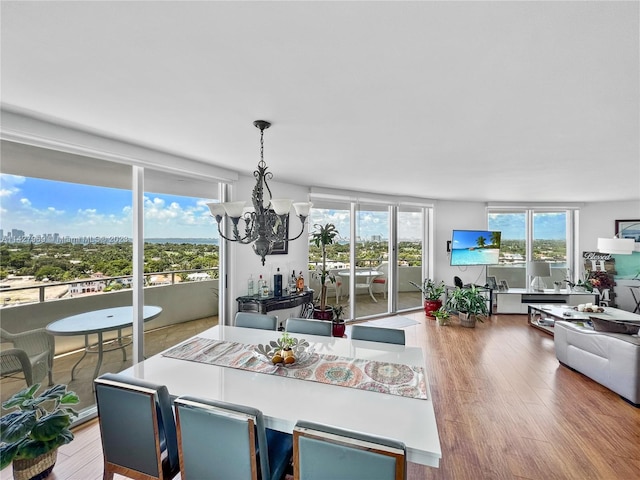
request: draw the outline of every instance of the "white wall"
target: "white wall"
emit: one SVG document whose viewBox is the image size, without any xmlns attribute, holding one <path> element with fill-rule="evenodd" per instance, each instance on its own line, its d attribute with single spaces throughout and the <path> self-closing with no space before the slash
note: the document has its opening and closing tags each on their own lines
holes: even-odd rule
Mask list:
<svg viewBox="0 0 640 480">
<path fill-rule="evenodd" d="M 454 276 L 460 277 L 464 283 L 471 283 L 484 284 L 486 277 L 485 267 L 479 266 L 450 266 L 450 260 L 447 251 L 447 241 L 451 241 L 451 234 L 454 229 L 471 230 L 476 229 L 481 230 L 487 228 L 487 221 L 486 204 L 482 202 L 472 202 L 438 201 L 434 207 L 434 223 L 435 227 L 434 240 L 434 280 L 438 281 L 442 280 L 448 285 L 453 285 Z"/>
</svg>

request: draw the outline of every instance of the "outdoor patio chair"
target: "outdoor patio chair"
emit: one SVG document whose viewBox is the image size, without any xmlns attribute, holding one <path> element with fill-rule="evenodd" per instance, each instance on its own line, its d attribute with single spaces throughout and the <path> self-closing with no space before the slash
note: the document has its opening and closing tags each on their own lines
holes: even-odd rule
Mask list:
<svg viewBox="0 0 640 480">
<path fill-rule="evenodd" d="M 294 475 L 295 480 L 357 479 L 378 480 L 404 480 L 406 475 L 406 446 L 401 442 L 386 438 L 374 436 L 321 424 L 303 421 L 298 421 L 293 431 Z"/>
<path fill-rule="evenodd" d="M 7 349 L 0 352 L 0 377 L 6 377 L 22 373 L 28 386 L 41 382 L 48 374 L 49 385 L 53 385 L 52 371 L 55 345 L 53 337 L 43 329 L 36 329 L 14 334 L 0 328 L 0 342 L 13 344 L 13 348 Z"/>
<path fill-rule="evenodd" d="M 229 403 L 190 396 L 181 396 L 175 400 L 179 453 L 182 480 L 216 480 L 247 479 L 278 480 L 282 478 L 292 458 L 292 435 L 265 428 L 262 413 L 257 409 Z"/>
<path fill-rule="evenodd" d="M 179 471 L 179 465 L 176 428 L 169 393 L 166 387 L 124 375 L 107 373 L 95 379 L 95 394 L 102 442 L 104 461 L 104 469 L 103 480 L 112 480 L 115 473 L 131 478 L 141 480 L 157 479 L 162 480 L 172 479 Z"/>
</svg>

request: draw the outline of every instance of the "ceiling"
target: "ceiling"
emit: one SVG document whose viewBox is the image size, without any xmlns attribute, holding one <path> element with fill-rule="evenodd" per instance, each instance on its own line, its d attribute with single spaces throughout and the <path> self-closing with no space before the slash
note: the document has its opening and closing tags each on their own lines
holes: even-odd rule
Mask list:
<svg viewBox="0 0 640 480">
<path fill-rule="evenodd" d="M 500 202 L 583 202 L 640 199 L 640 55 L 638 2 L 462 2 L 398 1 L 376 2 L 219 2 L 215 1 L 65 2 L 17 2 L 1 1 L 1 72 L 3 108 L 35 114 L 250 175 L 259 160 L 259 132 L 251 123 L 260 118 L 274 123 L 265 133 L 265 159 L 276 180 L 304 185 L 441 199 Z"/>
</svg>

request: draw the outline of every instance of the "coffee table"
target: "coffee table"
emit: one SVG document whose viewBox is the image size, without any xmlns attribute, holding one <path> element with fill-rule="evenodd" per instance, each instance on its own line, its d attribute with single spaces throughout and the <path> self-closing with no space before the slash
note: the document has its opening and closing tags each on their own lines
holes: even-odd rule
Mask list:
<svg viewBox="0 0 640 480">
<path fill-rule="evenodd" d="M 546 305 L 543 304 L 539 305 L 528 305 L 528 324 L 545 332 L 551 335 L 554 334 L 553 324 L 545 324 L 545 319 L 579 322 L 587 321 L 592 317 L 600 318 L 606 320 L 614 320 L 636 324 L 640 324 L 640 315 L 623 310 L 611 307 L 603 307 L 605 311 L 601 313 L 591 312 L 580 312 L 575 310 L 573 306 L 568 306 Z"/>
</svg>

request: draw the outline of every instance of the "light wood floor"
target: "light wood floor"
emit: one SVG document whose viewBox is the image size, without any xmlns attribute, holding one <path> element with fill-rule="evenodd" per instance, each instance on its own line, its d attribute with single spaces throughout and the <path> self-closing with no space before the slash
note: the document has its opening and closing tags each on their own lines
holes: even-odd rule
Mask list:
<svg viewBox="0 0 640 480">
<path fill-rule="evenodd" d="M 510 315 L 493 316 L 491 320 L 470 330 L 456 325 L 441 327 L 420 313 L 402 315 L 419 321 L 416 326 L 407 327 L 407 344 L 424 347 L 442 449 L 442 460 L 438 469 L 409 464 L 408 480 L 429 479 L 577 479 L 635 479 L 640 477 L 640 410 L 626 403 L 615 394 L 580 374 L 559 365 L 554 355 L 553 338 L 526 325 L 526 316 Z M 102 460 L 98 424 L 94 421 L 76 430 L 76 440 L 60 449 L 58 462 L 49 480 L 99 480 L 102 474 Z M 10 467 L 0 473 L 0 479 L 11 479 Z M 394 412 L 380 412 L 392 416 Z"/>
</svg>

